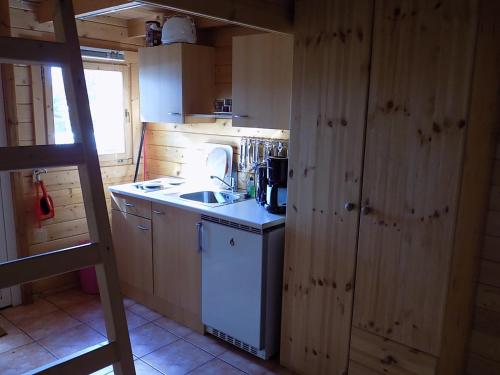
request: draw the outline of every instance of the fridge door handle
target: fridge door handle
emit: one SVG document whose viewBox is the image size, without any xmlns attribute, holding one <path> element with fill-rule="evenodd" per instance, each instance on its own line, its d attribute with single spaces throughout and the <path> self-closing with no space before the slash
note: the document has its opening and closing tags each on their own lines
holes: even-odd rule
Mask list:
<svg viewBox="0 0 500 375">
<path fill-rule="evenodd" d="M 196 224 L 197 229 L 198 241 L 198 253 L 202 253 L 203 249 L 202 245 L 203 235 L 203 227 L 202 222 L 200 222 Z"/>
</svg>

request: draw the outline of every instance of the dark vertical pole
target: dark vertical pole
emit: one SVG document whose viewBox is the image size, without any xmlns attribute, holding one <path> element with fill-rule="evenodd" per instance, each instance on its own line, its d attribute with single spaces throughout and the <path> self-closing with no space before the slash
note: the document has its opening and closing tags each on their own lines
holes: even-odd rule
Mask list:
<svg viewBox="0 0 500 375">
<path fill-rule="evenodd" d="M 137 180 L 139 169 L 141 156 L 142 154 L 142 150 L 144 142 L 145 133 L 146 129 L 146 124 L 148 123 L 142 123 L 141 137 L 140 142 L 139 148 L 136 165 L 134 177 L 134 182 L 138 181 Z"/>
</svg>

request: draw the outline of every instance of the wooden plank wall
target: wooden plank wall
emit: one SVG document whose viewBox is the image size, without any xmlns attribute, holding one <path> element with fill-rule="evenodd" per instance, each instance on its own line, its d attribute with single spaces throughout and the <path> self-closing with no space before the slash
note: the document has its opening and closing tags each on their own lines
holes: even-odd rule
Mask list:
<svg viewBox="0 0 500 375">
<path fill-rule="evenodd" d="M 484 246 L 482 254 L 475 306 L 475 313 L 469 345 L 469 361 L 467 371 L 467 375 L 495 375 L 500 374 L 500 139 L 498 144 L 491 188 L 489 210 L 485 227 Z"/>
<path fill-rule="evenodd" d="M 88 231 L 80 184 L 76 167 L 49 169 L 48 174 L 43 176 L 47 188 L 54 201 L 56 218 L 43 222 L 42 226 L 47 232 L 47 241 L 40 241 L 35 238 L 33 231 L 37 225 L 34 214 L 34 186 L 32 182 L 31 171 L 22 171 L 22 185 L 26 226 L 25 231 L 29 248 L 28 254 L 36 254 L 71 246 L 88 239 Z M 36 71 L 29 66 L 15 66 L 15 93 L 17 106 L 18 128 L 18 145 L 34 145 L 41 128 L 45 126 L 45 119 L 35 115 L 43 94 L 40 90 L 43 89 L 38 76 L 32 73 Z M 138 46 L 142 45 L 142 39 L 131 39 L 127 37 L 126 20 L 109 17 L 96 17 L 91 20 L 77 21 L 81 45 L 130 51 L 137 51 Z M 33 3 L 22 1 L 10 0 L 12 35 L 20 37 L 52 39 L 52 23 L 40 24 L 36 21 Z M 105 188 L 110 185 L 128 182 L 133 179 L 134 167 L 132 159 L 127 159 L 116 165 L 103 166 L 101 170 Z M 138 73 L 136 53 L 130 52 L 127 57 L 131 72 L 131 86 L 133 133 L 137 134 L 140 128 L 139 116 Z M 33 293 L 41 293 L 78 283 L 76 272 L 33 283 Z M 133 137 L 134 150 L 137 150 L 137 137 Z M 107 199 L 109 208 L 109 195 L 106 188 Z"/>
<path fill-rule="evenodd" d="M 289 139 L 289 130 L 283 130 L 240 128 L 232 127 L 232 120 L 220 119 L 216 123 L 208 124 L 149 124 L 146 139 L 146 154 L 147 178 L 155 178 L 165 175 L 178 176 L 183 177 L 187 175 L 186 162 L 188 155 L 188 148 L 203 143 L 214 143 L 227 144 L 233 146 L 234 154 L 234 159 L 233 163 L 237 163 L 241 137 L 258 137 L 278 139 Z M 237 26 L 228 26 L 226 27 L 200 31 L 198 37 L 200 43 L 211 45 L 215 47 L 215 74 L 216 98 L 230 98 L 232 94 L 231 90 L 232 78 L 232 36 L 252 34 L 260 32 Z M 238 171 L 240 187 L 244 187 L 248 177 L 243 171 Z"/>
</svg>

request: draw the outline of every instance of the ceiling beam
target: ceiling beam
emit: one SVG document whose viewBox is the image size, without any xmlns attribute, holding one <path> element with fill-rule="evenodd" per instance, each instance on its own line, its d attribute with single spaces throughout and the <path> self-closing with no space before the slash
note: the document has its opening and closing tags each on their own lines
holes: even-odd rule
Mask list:
<svg viewBox="0 0 500 375">
<path fill-rule="evenodd" d="M 136 1 L 122 0 L 73 0 L 73 4 L 75 15 L 80 18 L 85 17 L 89 17 L 113 13 L 122 10 L 141 6 L 141 3 Z M 37 20 L 41 23 L 47 22 L 53 20 L 56 1 L 54 0 L 46 0 L 41 2 L 37 11 Z"/>
<path fill-rule="evenodd" d="M 176 11 L 182 12 L 196 16 L 201 16 L 231 23 L 263 30 L 291 34 L 293 34 L 293 1 L 289 1 L 290 6 L 283 6 L 279 4 L 264 0 L 175 0 L 152 0 L 140 1 L 146 4 L 153 5 Z"/>
<path fill-rule="evenodd" d="M 94 14 L 95 15 L 103 14 L 103 11 L 117 9 L 123 6 L 132 6 L 139 3 L 157 6 L 166 9 L 226 22 L 263 30 L 293 34 L 293 5 L 285 6 L 266 0 L 151 0 L 130 1 L 122 0 L 73 0 L 74 9 L 77 16 Z M 46 22 L 53 19 L 54 0 L 47 0 L 42 2 L 37 13 L 39 22 Z M 293 4 L 293 0 L 287 3 Z"/>
</svg>

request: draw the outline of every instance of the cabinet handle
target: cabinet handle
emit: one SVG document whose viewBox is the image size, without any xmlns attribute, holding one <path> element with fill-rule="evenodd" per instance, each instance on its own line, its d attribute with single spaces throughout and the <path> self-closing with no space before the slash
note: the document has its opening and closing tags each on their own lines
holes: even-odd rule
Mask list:
<svg viewBox="0 0 500 375">
<path fill-rule="evenodd" d="M 159 215 L 164 215 L 166 214 L 162 211 L 154 210 L 152 210 L 153 213 Z"/>
<path fill-rule="evenodd" d="M 203 250 L 202 245 L 202 222 L 200 222 L 196 224 L 198 237 L 198 253 L 202 253 Z"/>
<path fill-rule="evenodd" d="M 250 116 L 246 115 L 237 115 L 235 114 L 231 117 L 236 118 L 247 118 Z"/>
<path fill-rule="evenodd" d="M 125 202 L 125 204 L 124 202 L 125 206 L 130 207 L 135 207 L 135 205 L 134 204 Z"/>
<path fill-rule="evenodd" d="M 174 112 L 167 112 L 167 115 L 173 115 L 180 116 L 181 114 L 182 113 Z"/>
<path fill-rule="evenodd" d="M 137 228 L 141 230 L 146 231 L 150 229 L 146 227 L 141 225 L 137 225 Z"/>
<path fill-rule="evenodd" d="M 354 203 L 350 202 L 346 202 L 344 206 L 344 208 L 348 211 L 353 211 L 351 210 L 355 209 L 356 205 Z"/>
</svg>

